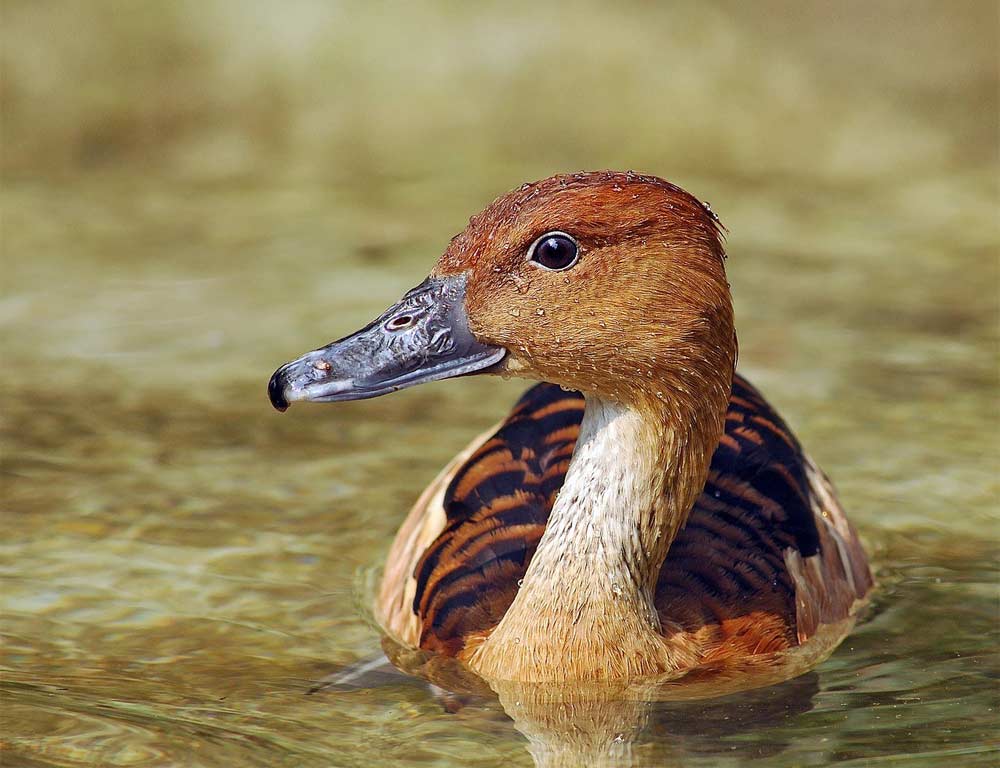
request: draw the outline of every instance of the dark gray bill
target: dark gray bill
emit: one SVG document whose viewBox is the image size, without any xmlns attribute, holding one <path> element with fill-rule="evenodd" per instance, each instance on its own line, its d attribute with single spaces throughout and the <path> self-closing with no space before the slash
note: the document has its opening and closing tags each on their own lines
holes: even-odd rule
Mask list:
<svg viewBox="0 0 1000 768">
<path fill-rule="evenodd" d="M 499 362 L 507 352 L 503 348 L 485 345 L 476 340 L 469 329 L 465 308 L 465 274 L 427 279 L 374 321 L 360 331 L 307 354 L 279 368 L 269 381 L 268 392 L 272 406 L 282 412 L 294 401 L 329 402 L 370 398 L 418 384 L 481 371 Z"/>
</svg>

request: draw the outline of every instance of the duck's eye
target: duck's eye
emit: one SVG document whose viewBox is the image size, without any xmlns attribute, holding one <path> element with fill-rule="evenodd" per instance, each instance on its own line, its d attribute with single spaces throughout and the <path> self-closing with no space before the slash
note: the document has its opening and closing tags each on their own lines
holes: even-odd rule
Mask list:
<svg viewBox="0 0 1000 768">
<path fill-rule="evenodd" d="M 568 269 L 578 261 L 579 249 L 577 243 L 569 234 L 557 231 L 547 233 L 536 239 L 529 249 L 527 258 L 546 269 L 555 271 Z"/>
</svg>

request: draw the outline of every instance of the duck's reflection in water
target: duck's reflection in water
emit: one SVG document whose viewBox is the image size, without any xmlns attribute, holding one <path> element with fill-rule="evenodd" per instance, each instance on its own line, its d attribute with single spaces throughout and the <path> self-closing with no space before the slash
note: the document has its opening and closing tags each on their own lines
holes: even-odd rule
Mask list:
<svg viewBox="0 0 1000 768">
<path fill-rule="evenodd" d="M 386 641 L 385 650 L 395 666 L 430 682 L 444 710 L 457 716 L 501 716 L 490 704 L 494 701 L 528 742 L 527 748 L 537 766 L 546 768 L 592 766 L 683 766 L 688 758 L 724 755 L 738 759 L 772 758 L 788 746 L 780 736 L 782 724 L 811 709 L 819 688 L 817 675 L 812 671 L 788 680 L 794 668 L 786 665 L 755 670 L 703 672 L 674 680 L 624 684 L 591 684 L 566 686 L 484 681 L 453 660 L 405 649 Z M 376 663 L 335 674 L 314 690 L 345 690 L 373 687 L 400 681 L 399 673 Z"/>
<path fill-rule="evenodd" d="M 772 756 L 781 752 L 787 745 L 774 737 L 773 727 L 812 708 L 812 697 L 818 690 L 818 677 L 812 672 L 777 685 L 700 701 L 657 701 L 630 699 L 597 698 L 598 691 L 591 690 L 576 696 L 563 692 L 556 696 L 529 698 L 524 690 L 502 689 L 498 692 L 501 705 L 516 727 L 529 740 L 528 748 L 537 766 L 549 768 L 568 766 L 643 766 L 684 765 L 686 756 L 722 754 L 745 759 Z M 757 730 L 767 730 L 767 739 L 751 738 Z M 749 738 L 726 738 L 745 734 Z"/>
</svg>

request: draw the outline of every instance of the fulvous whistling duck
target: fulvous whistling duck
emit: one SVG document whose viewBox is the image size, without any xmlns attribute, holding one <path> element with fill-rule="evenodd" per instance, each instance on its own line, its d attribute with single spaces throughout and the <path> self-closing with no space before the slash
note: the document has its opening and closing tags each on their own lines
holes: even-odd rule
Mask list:
<svg viewBox="0 0 1000 768">
<path fill-rule="evenodd" d="M 478 437 L 448 465 L 417 501 L 394 541 L 376 602 L 376 618 L 397 643 L 457 658 L 483 678 L 533 683 L 636 679 L 773 659 L 775 654 L 807 645 L 826 626 L 847 624 L 873 584 L 865 553 L 828 480 L 762 395 L 735 370 L 737 351 L 721 226 L 711 209 L 683 190 L 654 176 L 601 172 L 556 176 L 515 190 L 493 202 L 453 239 L 429 277 L 364 329 L 282 366 L 269 381 L 270 402 L 281 411 L 294 401 L 329 402 L 373 397 L 425 382 L 480 372 L 538 380 L 499 426 Z"/>
</svg>

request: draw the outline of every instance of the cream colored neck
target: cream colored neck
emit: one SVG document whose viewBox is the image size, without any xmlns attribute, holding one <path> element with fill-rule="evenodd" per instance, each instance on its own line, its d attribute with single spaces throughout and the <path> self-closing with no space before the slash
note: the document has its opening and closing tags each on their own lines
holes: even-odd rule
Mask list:
<svg viewBox="0 0 1000 768">
<path fill-rule="evenodd" d="M 686 517 L 694 498 L 688 486 L 703 484 L 706 467 L 690 467 L 686 452 L 692 449 L 688 434 L 678 434 L 664 406 L 627 407 L 589 396 L 579 439 L 562 489 L 552 509 L 544 535 L 525 575 L 519 594 L 491 636 L 474 653 L 468 662 L 485 677 L 536 681 L 614 678 L 657 674 L 686 661 L 665 645 L 653 600 L 657 577 L 670 544 Z M 688 477 L 692 468 L 700 477 Z"/>
</svg>

